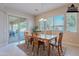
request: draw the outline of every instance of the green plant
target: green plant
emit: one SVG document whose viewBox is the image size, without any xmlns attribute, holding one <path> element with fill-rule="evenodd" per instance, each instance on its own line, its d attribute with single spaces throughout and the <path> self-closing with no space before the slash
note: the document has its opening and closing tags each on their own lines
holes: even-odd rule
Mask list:
<svg viewBox="0 0 79 59">
<path fill-rule="evenodd" d="M 36 33 L 37 32 L 38 26 L 35 26 L 32 30 L 33 33 Z"/>
</svg>

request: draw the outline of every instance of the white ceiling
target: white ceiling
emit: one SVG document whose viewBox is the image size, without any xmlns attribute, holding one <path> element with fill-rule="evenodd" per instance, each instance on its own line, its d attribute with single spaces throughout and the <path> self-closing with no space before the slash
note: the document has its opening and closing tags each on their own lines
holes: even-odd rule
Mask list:
<svg viewBox="0 0 79 59">
<path fill-rule="evenodd" d="M 9 22 L 22 22 L 26 20 L 26 18 L 19 17 L 15 16 L 9 16 L 9 20 L 8 18 Z"/>
<path fill-rule="evenodd" d="M 0 4 L 1 5 L 5 7 L 6 8 L 19 11 L 20 12 L 27 13 L 32 15 L 36 15 L 40 14 L 44 12 L 46 12 L 53 9 L 57 8 L 64 5 L 63 3 L 2 3 L 4 4 Z M 35 9 L 36 9 L 36 10 L 35 11 Z M 38 9 L 38 10 L 37 11 L 37 9 Z"/>
</svg>

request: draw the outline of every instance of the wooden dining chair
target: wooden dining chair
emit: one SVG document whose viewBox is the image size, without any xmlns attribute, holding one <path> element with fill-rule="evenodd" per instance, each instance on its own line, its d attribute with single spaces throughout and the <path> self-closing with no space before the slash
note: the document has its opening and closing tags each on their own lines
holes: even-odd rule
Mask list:
<svg viewBox="0 0 79 59">
<path fill-rule="evenodd" d="M 49 50 L 50 48 L 49 44 L 49 40 L 47 39 L 43 39 L 41 42 L 41 38 L 38 42 L 39 43 L 38 46 L 38 54 L 39 52 L 39 47 L 40 49 L 42 45 L 43 47 L 43 49 L 41 50 L 45 51 L 45 49 L 48 49 L 47 54 L 48 52 L 47 56 L 48 55 L 50 54 Z"/>
<path fill-rule="evenodd" d="M 28 34 L 30 34 L 28 32 L 24 32 L 24 33 L 25 45 L 27 45 L 27 49 L 29 46 L 29 38 Z"/>
<path fill-rule="evenodd" d="M 56 44 L 55 44 L 51 42 L 50 44 L 52 47 L 56 47 L 56 48 L 58 52 L 59 57 L 60 56 L 62 52 L 63 54 L 62 45 L 62 44 L 63 32 L 60 32 L 59 35 L 59 37 Z"/>
<path fill-rule="evenodd" d="M 38 39 L 38 35 L 34 33 L 32 35 L 32 53 L 34 51 L 34 47 L 37 47 L 37 55 L 38 53 L 38 45 L 39 47 Z"/>
<path fill-rule="evenodd" d="M 41 41 L 41 39 L 39 39 L 37 34 L 33 34 L 33 39 L 32 46 L 32 50 L 33 52 L 35 45 L 37 48 L 37 56 L 39 54 L 39 50 L 40 46 L 43 46 L 43 50 L 45 50 L 45 44 L 47 41 L 48 40 Z"/>
<path fill-rule="evenodd" d="M 44 39 L 44 45 L 46 49 L 48 49 L 47 54 L 49 57 L 50 53 L 50 47 L 49 40 L 48 39 Z"/>
<path fill-rule="evenodd" d="M 50 35 L 52 34 L 52 31 L 46 31 L 45 34 Z"/>
</svg>

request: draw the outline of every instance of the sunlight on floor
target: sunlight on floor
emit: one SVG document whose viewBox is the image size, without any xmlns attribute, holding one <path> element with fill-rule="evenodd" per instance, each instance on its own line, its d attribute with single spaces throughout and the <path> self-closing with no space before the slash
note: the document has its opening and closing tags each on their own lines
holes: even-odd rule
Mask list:
<svg viewBox="0 0 79 59">
<path fill-rule="evenodd" d="M 25 43 L 25 40 L 21 40 L 23 41 L 12 43 L 16 45 L 20 44 Z"/>
</svg>

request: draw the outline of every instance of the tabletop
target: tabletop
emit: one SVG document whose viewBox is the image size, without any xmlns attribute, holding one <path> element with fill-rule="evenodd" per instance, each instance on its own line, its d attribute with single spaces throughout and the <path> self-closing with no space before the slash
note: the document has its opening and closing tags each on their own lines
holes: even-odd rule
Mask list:
<svg viewBox="0 0 79 59">
<path fill-rule="evenodd" d="M 58 36 L 56 35 L 55 35 L 51 34 L 53 35 L 44 34 L 40 34 L 38 37 L 42 39 L 46 39 L 50 40 L 56 38 Z"/>
</svg>

